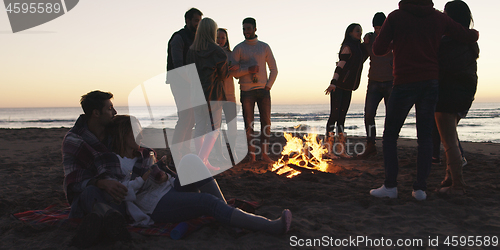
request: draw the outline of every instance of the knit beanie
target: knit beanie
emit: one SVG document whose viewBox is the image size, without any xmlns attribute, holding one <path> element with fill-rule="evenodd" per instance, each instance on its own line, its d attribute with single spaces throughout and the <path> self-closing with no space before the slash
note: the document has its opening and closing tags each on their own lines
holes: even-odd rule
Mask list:
<svg viewBox="0 0 500 250">
<path fill-rule="evenodd" d="M 384 22 L 386 18 L 385 14 L 382 12 L 377 12 L 374 16 L 372 21 L 373 27 L 378 26 L 382 26 L 382 25 Z"/>
</svg>

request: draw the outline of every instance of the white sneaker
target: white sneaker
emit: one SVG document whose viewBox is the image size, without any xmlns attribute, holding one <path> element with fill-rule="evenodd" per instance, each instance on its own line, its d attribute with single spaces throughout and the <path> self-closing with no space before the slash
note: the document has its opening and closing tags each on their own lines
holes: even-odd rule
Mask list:
<svg viewBox="0 0 500 250">
<path fill-rule="evenodd" d="M 386 188 L 385 185 L 384 185 L 379 188 L 370 190 L 370 194 L 373 196 L 381 198 L 383 197 L 396 198 L 398 197 L 397 187 L 391 188 Z"/>
<path fill-rule="evenodd" d="M 412 192 L 412 196 L 417 200 L 419 201 L 426 200 L 426 196 L 427 196 L 425 191 L 419 190 L 413 190 Z"/>
</svg>

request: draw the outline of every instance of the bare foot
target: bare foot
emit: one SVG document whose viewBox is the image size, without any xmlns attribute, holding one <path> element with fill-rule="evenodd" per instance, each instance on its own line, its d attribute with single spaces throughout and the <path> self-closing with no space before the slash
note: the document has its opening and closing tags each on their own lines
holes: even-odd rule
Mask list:
<svg viewBox="0 0 500 250">
<path fill-rule="evenodd" d="M 455 187 L 449 186 L 451 187 L 443 187 L 439 189 L 439 192 L 442 193 L 452 195 L 462 195 L 466 194 L 465 189 L 462 187 Z"/>
</svg>

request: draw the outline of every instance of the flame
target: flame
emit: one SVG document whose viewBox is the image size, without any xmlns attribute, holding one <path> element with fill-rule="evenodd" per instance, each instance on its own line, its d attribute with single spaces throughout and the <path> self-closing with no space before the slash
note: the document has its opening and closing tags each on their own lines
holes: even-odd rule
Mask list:
<svg viewBox="0 0 500 250">
<path fill-rule="evenodd" d="M 308 134 L 303 136 L 303 139 L 297 137 L 293 137 L 291 133 L 284 133 L 284 137 L 288 141 L 282 151 L 282 157 L 272 165 L 272 172 L 275 172 L 280 175 L 288 173 L 287 177 L 291 178 L 300 174 L 302 172 L 288 166 L 290 164 L 303 168 L 316 170 L 324 172 L 328 172 L 328 169 L 332 160 L 323 160 L 323 155 L 329 151 L 323 145 L 322 140 L 317 140 L 317 134 Z"/>
</svg>

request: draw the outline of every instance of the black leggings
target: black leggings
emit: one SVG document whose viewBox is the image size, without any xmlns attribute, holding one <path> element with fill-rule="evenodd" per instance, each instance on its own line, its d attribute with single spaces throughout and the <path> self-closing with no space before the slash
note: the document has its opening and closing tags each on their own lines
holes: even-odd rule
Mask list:
<svg viewBox="0 0 500 250">
<path fill-rule="evenodd" d="M 337 133 L 343 133 L 345 120 L 350 104 L 352 95 L 352 91 L 348 90 L 344 90 L 336 87 L 335 91 L 330 93 L 330 116 L 327 123 L 326 130 L 326 136 L 330 132 L 334 132 L 335 126 L 337 127 Z"/>
</svg>

